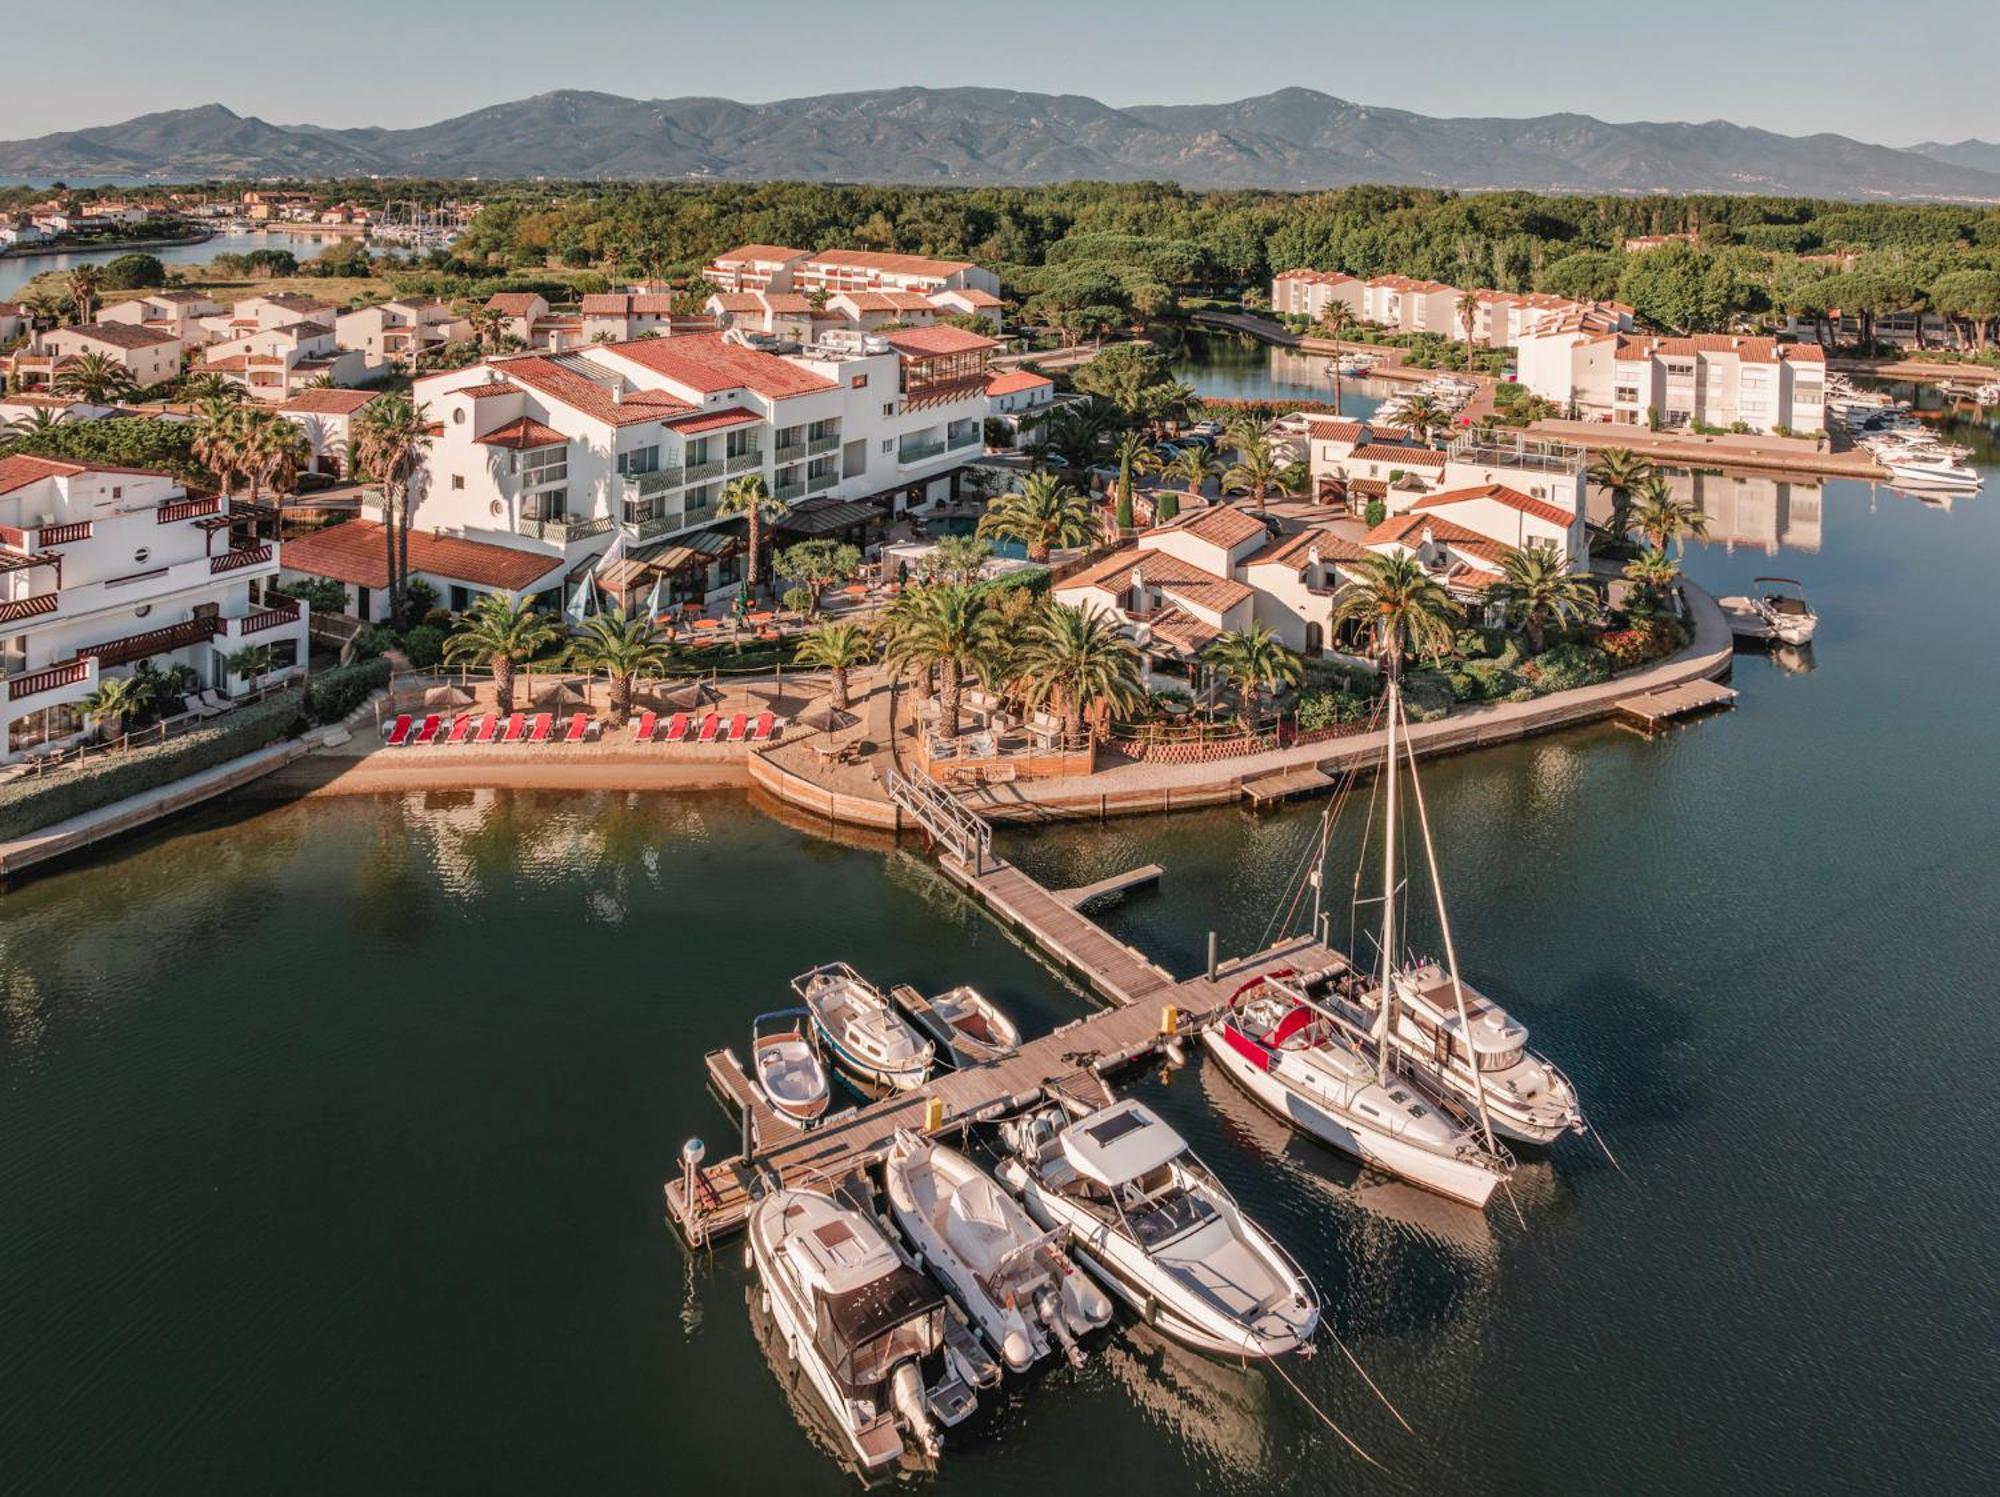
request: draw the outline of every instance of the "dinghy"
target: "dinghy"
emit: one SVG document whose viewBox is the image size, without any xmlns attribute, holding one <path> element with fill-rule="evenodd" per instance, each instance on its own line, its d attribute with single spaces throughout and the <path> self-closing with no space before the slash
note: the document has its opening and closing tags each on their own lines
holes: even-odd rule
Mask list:
<svg viewBox="0 0 2000 1497">
<path fill-rule="evenodd" d="M 884 1163 L 885 1185 L 892 1215 L 924 1266 L 952 1293 L 990 1346 L 1014 1372 L 1023 1372 L 1058 1347 L 1078 1367 L 1085 1359 L 1077 1337 L 1110 1321 L 1111 1301 L 1068 1261 L 1055 1230 L 1042 1230 L 967 1156 L 907 1130 L 899 1130 Z"/>
<path fill-rule="evenodd" d="M 829 1103 L 829 1082 L 826 1070 L 807 1037 L 811 1016 L 805 1008 L 795 1008 L 758 1015 L 752 1024 L 752 1077 L 758 1089 L 773 1108 L 790 1121 L 805 1127 L 825 1114 Z"/>
<path fill-rule="evenodd" d="M 924 1025 L 940 1043 L 948 1057 L 960 1068 L 987 1063 L 1005 1058 L 1018 1050 L 1021 1038 L 1019 1028 L 998 1007 L 972 987 L 961 985 L 928 1000 L 929 1021 Z"/>
</svg>

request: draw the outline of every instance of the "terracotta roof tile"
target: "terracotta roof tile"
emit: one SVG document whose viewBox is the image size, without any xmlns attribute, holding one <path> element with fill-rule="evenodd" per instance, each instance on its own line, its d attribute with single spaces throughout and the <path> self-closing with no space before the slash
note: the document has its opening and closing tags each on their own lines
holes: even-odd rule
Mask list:
<svg viewBox="0 0 2000 1497">
<path fill-rule="evenodd" d="M 519 451 L 565 444 L 570 440 L 564 433 L 530 417 L 522 416 L 474 439 L 477 443 Z"/>
<path fill-rule="evenodd" d="M 298 394 L 279 407 L 280 411 L 294 413 L 352 415 L 378 396 L 376 391 L 341 389 L 309 389 Z"/>
<path fill-rule="evenodd" d="M 1499 484 L 1490 484 L 1478 487 L 1426 495 L 1411 506 L 1412 510 L 1426 510 L 1481 500 L 1490 500 L 1555 526 L 1567 528 L 1574 518 L 1570 513 L 1553 504 Z"/>
<path fill-rule="evenodd" d="M 999 346 L 996 340 L 948 325 L 900 330 L 883 334 L 885 340 L 907 358 L 923 358 L 989 350 Z"/>
<path fill-rule="evenodd" d="M 413 529 L 408 538 L 411 570 L 476 585 L 516 592 L 526 591 L 564 566 L 562 557 Z M 284 543 L 280 556 L 282 568 L 380 590 L 388 585 L 382 528 L 379 522 L 353 519 Z"/>
</svg>

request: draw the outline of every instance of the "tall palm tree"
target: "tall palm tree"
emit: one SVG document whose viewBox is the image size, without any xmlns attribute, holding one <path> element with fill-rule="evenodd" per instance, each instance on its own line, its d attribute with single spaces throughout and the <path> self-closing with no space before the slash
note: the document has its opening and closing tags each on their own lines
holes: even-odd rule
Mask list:
<svg viewBox="0 0 2000 1497">
<path fill-rule="evenodd" d="M 1671 586 L 1679 571 L 1677 564 L 1662 551 L 1647 549 L 1625 564 L 1622 574 L 1637 587 L 1656 595 L 1662 593 Z"/>
<path fill-rule="evenodd" d="M 1320 315 L 1318 329 L 1323 336 L 1339 345 L 1352 332 L 1357 320 L 1354 310 L 1343 302 L 1331 299 Z M 1330 361 L 1333 384 L 1335 415 L 1343 415 L 1344 393 L 1341 355 L 1337 347 Z"/>
<path fill-rule="evenodd" d="M 1026 474 L 1021 489 L 995 497 L 980 520 L 976 532 L 985 538 L 1017 541 L 1026 547 L 1029 560 L 1045 564 L 1054 548 L 1085 545 L 1097 534 L 1087 499 L 1059 476 L 1046 472 Z"/>
<path fill-rule="evenodd" d="M 33 287 L 20 300 L 30 313 L 32 326 L 37 330 L 54 326 L 60 321 L 65 303 L 63 297 L 49 285 L 41 284 Z"/>
<path fill-rule="evenodd" d="M 1459 611 L 1443 587 L 1429 575 L 1413 554 L 1401 553 L 1365 557 L 1352 565 L 1361 576 L 1339 589 L 1332 618 L 1336 624 L 1354 620 L 1364 625 L 1385 671 L 1392 677 L 1400 676 L 1403 659 L 1409 652 L 1438 659 L 1450 650 Z"/>
<path fill-rule="evenodd" d="M 1246 491 L 1259 511 L 1264 510 L 1267 493 L 1291 494 L 1296 492 L 1301 480 L 1300 465 L 1287 460 L 1261 437 L 1253 444 L 1238 451 L 1237 462 L 1221 475 L 1223 490 L 1240 489 Z"/>
<path fill-rule="evenodd" d="M 1185 381 L 1169 380 L 1148 387 L 1141 405 L 1142 414 L 1156 438 L 1167 428 L 1176 428 L 1193 418 L 1202 405 L 1201 397 L 1193 384 Z"/>
<path fill-rule="evenodd" d="M 629 616 L 622 607 L 607 614 L 600 613 L 585 620 L 569 651 L 572 663 L 586 670 L 604 670 L 610 678 L 609 702 L 611 727 L 622 728 L 629 719 L 636 679 L 642 674 L 663 672 L 668 658 L 668 643 L 648 615 Z"/>
<path fill-rule="evenodd" d="M 188 375 L 181 380 L 179 393 L 182 400 L 197 404 L 212 401 L 234 403 L 242 401 L 246 394 L 241 386 L 217 373 L 203 372 Z"/>
<path fill-rule="evenodd" d="M 299 476 L 312 460 L 313 448 L 303 429 L 295 423 L 273 412 L 257 412 L 250 425 L 246 452 L 252 484 L 251 497 L 254 502 L 266 488 L 282 494 L 296 489 Z"/>
<path fill-rule="evenodd" d="M 1624 448 L 1608 448 L 1600 452 L 1588 471 L 1588 478 L 1611 492 L 1613 506 L 1610 528 L 1617 539 L 1623 542 L 1629 530 L 1632 495 L 1638 486 L 1653 475 L 1653 465 L 1648 458 Z"/>
<path fill-rule="evenodd" d="M 464 315 L 474 331 L 475 337 L 482 350 L 498 348 L 508 323 L 508 316 L 499 309 L 476 303 L 466 309 Z"/>
<path fill-rule="evenodd" d="M 1204 663 L 1216 670 L 1236 688 L 1246 721 L 1253 720 L 1264 696 L 1303 678 L 1303 663 L 1266 624 L 1254 621 L 1247 629 L 1225 632 L 1212 642 L 1202 656 Z"/>
<path fill-rule="evenodd" d="M 98 266 L 86 263 L 71 270 L 67 277 L 67 290 L 76 312 L 78 325 L 88 324 L 92 319 L 98 294 L 102 284 L 102 272 Z"/>
<path fill-rule="evenodd" d="M 138 386 L 131 372 L 102 354 L 90 351 L 64 361 L 52 384 L 52 392 L 98 405 L 111 405 L 136 393 Z"/>
<path fill-rule="evenodd" d="M 1587 620 L 1596 614 L 1599 599 L 1588 581 L 1571 569 L 1569 562 L 1550 547 L 1510 548 L 1502 559 L 1502 579 L 1491 588 L 1488 597 L 1524 625 L 1532 652 L 1540 653 L 1546 626 Z"/>
<path fill-rule="evenodd" d="M 770 493 L 760 474 L 746 473 L 732 480 L 724 486 L 716 506 L 718 515 L 744 514 L 747 523 L 748 545 L 747 586 L 754 590 L 761 581 L 763 526 L 781 521 L 789 512 L 788 506 Z"/>
<path fill-rule="evenodd" d="M 422 466 L 431 440 L 432 421 L 427 407 L 399 395 L 384 395 L 370 402 L 352 422 L 350 442 L 354 465 L 382 486 L 392 616 L 402 621 L 408 586 L 408 538 L 413 507 L 412 494 L 415 478 Z"/>
<path fill-rule="evenodd" d="M 1106 435 L 1115 428 L 1117 411 L 1106 402 L 1093 400 L 1060 406 L 1048 419 L 1043 438 L 1048 448 L 1061 456 L 1073 471 L 1083 475 L 1094 464 Z"/>
<path fill-rule="evenodd" d="M 516 665 L 527 662 L 561 635 L 556 623 L 545 613 L 513 593 L 491 593 L 480 596 L 461 618 L 443 646 L 443 658 L 448 661 L 468 661 L 488 665 L 494 673 L 497 711 L 504 716 L 513 712 Z"/>
<path fill-rule="evenodd" d="M 1223 422 L 1223 434 L 1232 449 L 1240 454 L 1255 446 L 1264 446 L 1267 423 L 1263 417 L 1250 410 L 1235 410 Z"/>
<path fill-rule="evenodd" d="M 1111 451 L 1111 456 L 1119 467 L 1114 512 L 1115 521 L 1121 530 L 1130 530 L 1134 525 L 1132 484 L 1134 476 L 1158 472 L 1162 466 L 1158 456 L 1141 431 L 1129 429 L 1118 438 Z"/>
<path fill-rule="evenodd" d="M 242 409 L 232 402 L 218 397 L 201 401 L 196 410 L 190 444 L 191 455 L 213 474 L 225 499 L 232 495 L 234 480 L 243 469 L 244 456 Z"/>
<path fill-rule="evenodd" d="M 1198 495 L 1202 493 L 1208 480 L 1218 473 L 1220 465 L 1201 446 L 1192 444 L 1178 450 L 1173 458 L 1166 461 L 1163 470 L 1165 476 L 1184 485 L 1189 492 Z"/>
<path fill-rule="evenodd" d="M 1096 702 L 1103 702 L 1115 709 L 1131 707 L 1143 697 L 1141 655 L 1110 613 L 1048 601 L 1027 629 L 1012 666 L 1031 703 L 1054 705 L 1061 717 L 1066 741 L 1073 742 L 1081 736 L 1085 711 Z"/>
<path fill-rule="evenodd" d="M 1437 434 L 1450 428 L 1450 416 L 1431 397 L 1419 394 L 1411 396 L 1404 404 L 1403 424 L 1420 437 L 1428 447 L 1435 447 Z"/>
<path fill-rule="evenodd" d="M 1638 503 L 1632 514 L 1633 523 L 1652 543 L 1654 549 L 1665 553 L 1670 543 L 1675 544 L 1677 553 L 1683 551 L 1686 536 L 1706 537 L 1708 527 L 1706 515 L 1692 503 L 1676 498 L 1664 476 L 1653 474 L 1637 490 Z"/>
<path fill-rule="evenodd" d="M 65 412 L 39 408 L 6 422 L 0 429 L 9 440 L 40 436 L 53 431 L 65 423 Z"/>
<path fill-rule="evenodd" d="M 867 630 L 856 624 L 830 622 L 822 624 L 801 639 L 794 658 L 802 664 L 826 670 L 831 674 L 830 705 L 835 711 L 845 711 L 849 705 L 849 672 L 872 659 L 873 643 Z"/>
<path fill-rule="evenodd" d="M 1466 291 L 1459 294 L 1456 310 L 1457 319 L 1463 333 L 1466 351 L 1466 367 L 1469 372 L 1473 367 L 1474 336 L 1477 322 L 1478 302 L 1472 292 Z"/>
<path fill-rule="evenodd" d="M 979 593 L 964 586 L 934 586 L 904 595 L 914 601 L 902 611 L 888 640 L 886 658 L 895 668 L 910 666 L 922 671 L 936 671 L 939 677 L 940 726 L 945 737 L 956 737 L 959 729 L 959 706 L 966 673 L 986 668 L 1001 648 Z"/>
</svg>

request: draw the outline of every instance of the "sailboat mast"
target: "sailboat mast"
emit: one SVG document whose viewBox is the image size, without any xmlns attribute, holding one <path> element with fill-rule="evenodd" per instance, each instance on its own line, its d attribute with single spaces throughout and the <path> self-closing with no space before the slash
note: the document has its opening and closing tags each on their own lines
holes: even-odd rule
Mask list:
<svg viewBox="0 0 2000 1497">
<path fill-rule="evenodd" d="M 1377 1081 L 1386 1084 L 1395 1020 L 1395 975 L 1396 845 L 1398 808 L 1397 785 L 1397 725 L 1400 714 L 1400 685 L 1392 673 L 1388 686 L 1387 736 L 1384 769 L 1386 777 L 1383 923 L 1381 945 L 1382 975 L 1382 1001 L 1375 1028 L 1377 1047 Z"/>
<path fill-rule="evenodd" d="M 1413 744 L 1409 743 L 1406 734 L 1406 752 L 1409 759 L 1413 795 L 1418 813 L 1432 888 L 1460 1025 L 1466 1048 L 1467 1063 L 1472 1075 L 1478 1114 L 1489 1151 L 1498 1152 L 1484 1091 L 1483 1073 L 1480 1068 L 1467 1013 L 1463 988 L 1439 869 L 1416 762 Z"/>
</svg>

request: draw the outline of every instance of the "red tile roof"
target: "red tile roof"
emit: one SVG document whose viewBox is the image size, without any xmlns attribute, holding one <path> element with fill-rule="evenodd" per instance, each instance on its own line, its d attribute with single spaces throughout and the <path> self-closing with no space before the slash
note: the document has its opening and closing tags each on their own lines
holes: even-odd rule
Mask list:
<svg viewBox="0 0 2000 1497">
<path fill-rule="evenodd" d="M 484 305 L 489 309 L 495 310 L 511 317 L 525 317 L 531 315 L 538 300 L 544 300 L 535 293 L 502 293 L 493 294 Z"/>
<path fill-rule="evenodd" d="M 1414 510 L 1432 509 L 1480 500 L 1490 500 L 1555 526 L 1567 528 L 1574 518 L 1570 513 L 1553 504 L 1499 484 L 1491 484 L 1473 488 L 1431 494 L 1419 499 L 1410 507 Z"/>
<path fill-rule="evenodd" d="M 983 307 L 1000 307 L 1004 305 L 1002 299 L 979 288 L 949 288 L 936 294 L 939 299 L 949 296 L 958 298 L 974 306 Z"/>
<path fill-rule="evenodd" d="M 1443 467 L 1446 461 L 1444 453 L 1432 449 L 1370 444 L 1355 449 L 1350 456 L 1359 460 Z"/>
<path fill-rule="evenodd" d="M 1246 511 L 1229 505 L 1218 505 L 1202 509 L 1193 510 L 1164 526 L 1156 527 L 1159 532 L 1176 531 L 1190 535 L 1226 551 L 1253 537 L 1266 535 L 1265 524 Z"/>
<path fill-rule="evenodd" d="M 1058 592 L 1088 587 L 1119 594 L 1129 585 L 1131 571 L 1138 569 L 1148 587 L 1158 587 L 1199 605 L 1221 613 L 1254 595 L 1249 585 L 1226 578 L 1158 549 L 1132 546 L 1055 585 Z"/>
<path fill-rule="evenodd" d="M 527 590 L 564 566 L 563 557 L 412 529 L 408 538 L 411 570 L 479 586 L 518 592 Z M 280 557 L 281 567 L 354 585 L 379 589 L 388 586 L 382 525 L 376 521 L 353 519 L 284 543 Z"/>
<path fill-rule="evenodd" d="M 1308 415 L 1305 420 L 1310 436 L 1317 440 L 1356 443 L 1360 441 L 1364 433 L 1370 432 L 1371 428 L 1365 423 L 1328 416 Z"/>
<path fill-rule="evenodd" d="M 1486 542 L 1487 538 L 1457 523 L 1441 517 L 1410 512 L 1389 517 L 1362 536 L 1361 544 L 1371 549 L 1384 544 L 1399 544 L 1413 548 L 1421 541 L 1422 533 L 1427 530 L 1435 540 L 1455 545 Z"/>
<path fill-rule="evenodd" d="M 1009 370 L 993 373 L 988 377 L 984 391 L 989 397 L 1009 394 L 1046 387 L 1053 388 L 1054 381 L 1046 376 L 1026 370 Z"/>
<path fill-rule="evenodd" d="M 988 350 L 999 346 L 996 340 L 950 325 L 907 329 L 885 333 L 883 339 L 907 358 L 924 358 Z"/>
<path fill-rule="evenodd" d="M 1318 549 L 1323 564 L 1358 560 L 1368 554 L 1361 546 L 1330 529 L 1314 527 L 1282 539 L 1248 558 L 1243 564 L 1247 566 L 1282 565 L 1295 572 L 1302 572 L 1309 563 L 1313 549 Z"/>
<path fill-rule="evenodd" d="M 664 419 L 667 415 L 686 412 L 690 407 L 678 402 L 668 406 L 658 401 L 615 400 L 610 387 L 579 374 L 544 356 L 510 358 L 500 365 L 508 378 L 595 420 L 617 427 Z M 664 347 L 665 339 L 653 341 Z M 620 346 L 640 348 L 646 344 Z"/>
<path fill-rule="evenodd" d="M 45 478 L 58 477 L 73 477 L 88 472 L 157 477 L 172 476 L 158 470 L 118 466 L 85 461 L 58 460 L 23 454 L 0 458 L 0 494 L 8 493 Z"/>
<path fill-rule="evenodd" d="M 668 420 L 665 425 L 685 437 L 741 425 L 760 422 L 763 418 L 760 413 L 741 407 L 730 407 L 716 410 L 700 412 Z"/>
<path fill-rule="evenodd" d="M 809 254 L 807 250 L 769 244 L 750 243 L 742 245 L 725 253 L 715 256 L 711 263 L 720 265 L 745 264 L 752 262 L 786 262 L 799 259 Z"/>
<path fill-rule="evenodd" d="M 971 262 L 939 260 L 917 255 L 893 253 L 843 250 L 824 250 L 812 256 L 807 264 L 867 270 L 893 274 L 946 277 L 973 268 Z"/>
<path fill-rule="evenodd" d="M 477 443 L 519 451 L 566 444 L 569 439 L 564 433 L 530 417 L 522 416 L 474 439 Z"/>
<path fill-rule="evenodd" d="M 726 341 L 719 332 L 613 344 L 604 350 L 705 395 L 740 388 L 774 399 L 832 391 L 838 385 L 781 357 Z"/>
<path fill-rule="evenodd" d="M 279 407 L 281 411 L 294 413 L 352 415 L 378 396 L 374 391 L 344 389 L 310 389 L 300 393 Z"/>
<path fill-rule="evenodd" d="M 181 341 L 174 335 L 141 325 L 114 322 L 110 323 L 98 323 L 54 330 L 51 336 L 58 334 L 84 337 L 126 350 L 155 347 Z"/>
</svg>

